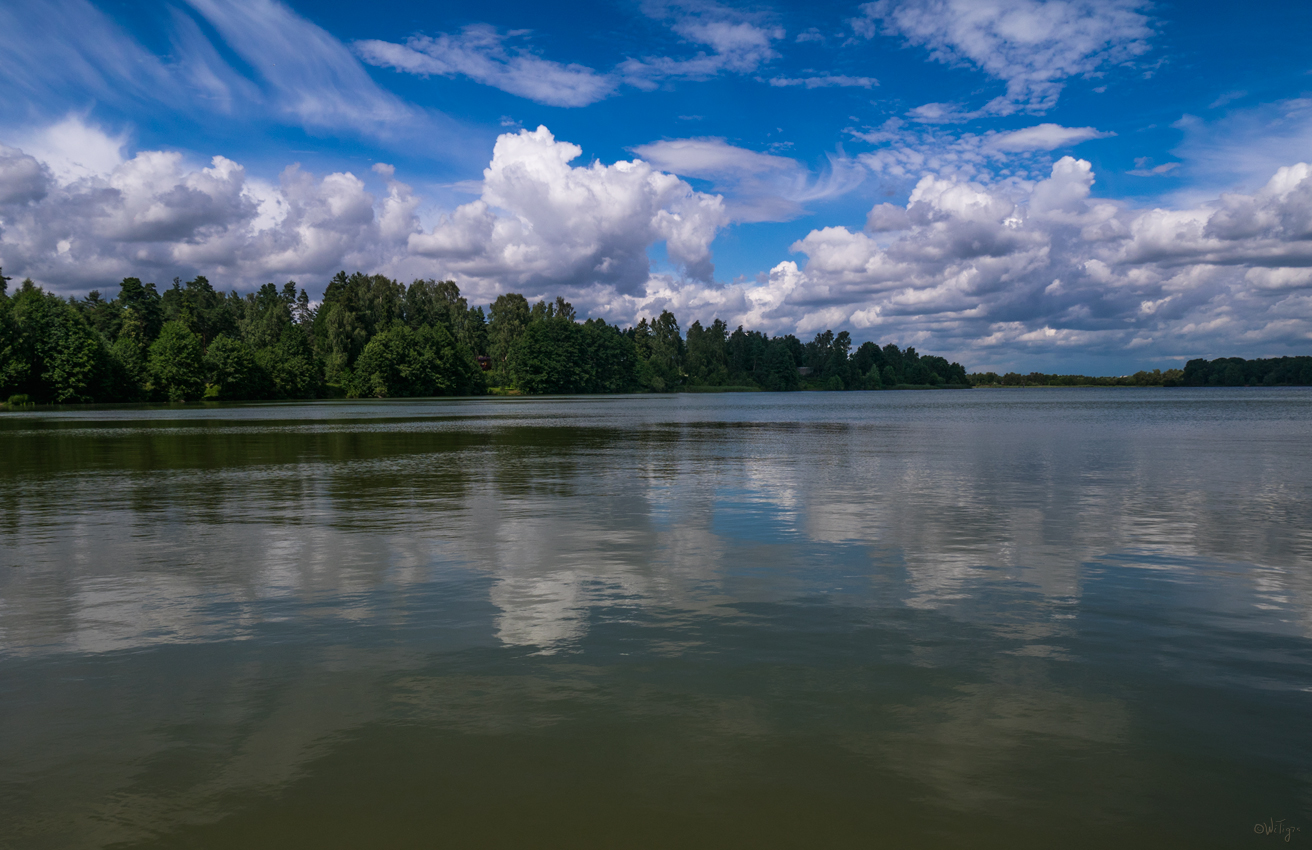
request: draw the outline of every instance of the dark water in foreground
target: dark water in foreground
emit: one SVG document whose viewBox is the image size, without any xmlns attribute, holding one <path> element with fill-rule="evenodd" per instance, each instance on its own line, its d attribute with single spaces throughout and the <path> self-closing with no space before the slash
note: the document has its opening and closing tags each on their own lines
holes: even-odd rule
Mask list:
<svg viewBox="0 0 1312 850">
<path fill-rule="evenodd" d="M 1151 390 L 1115 389 L 644 397 L 281 405 L 0 414 L 0 846 L 16 848 L 801 847 L 1228 847 L 1312 844 L 1312 392 L 1301 390 Z"/>
</svg>

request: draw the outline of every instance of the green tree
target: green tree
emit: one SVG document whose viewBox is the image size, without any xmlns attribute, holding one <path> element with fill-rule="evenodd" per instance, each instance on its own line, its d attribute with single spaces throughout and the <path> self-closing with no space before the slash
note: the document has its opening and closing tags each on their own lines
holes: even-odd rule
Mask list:
<svg viewBox="0 0 1312 850">
<path fill-rule="evenodd" d="M 22 391 L 37 400 L 60 403 L 93 401 L 97 395 L 104 396 L 106 379 L 109 375 L 109 354 L 102 337 L 91 328 L 78 310 L 58 296 L 47 293 L 27 279 L 12 300 L 11 315 L 19 336 L 20 362 L 27 362 L 27 372 Z"/>
<path fill-rule="evenodd" d="M 200 337 L 180 321 L 169 321 L 162 326 L 159 337 L 150 345 L 148 359 L 148 371 L 154 393 L 173 402 L 179 402 L 198 399 L 202 394 L 205 382 L 205 368 Z"/>
<path fill-rule="evenodd" d="M 728 332 L 726 324 L 721 319 L 715 319 L 709 328 L 703 328 L 698 320 L 689 326 L 686 337 L 686 370 L 690 384 L 706 386 L 722 386 L 729 383 Z"/>
<path fill-rule="evenodd" d="M 799 389 L 800 379 L 797 369 L 797 364 L 786 338 L 773 338 L 767 344 L 760 382 L 764 389 L 772 391 L 787 391 Z"/>
<path fill-rule="evenodd" d="M 241 338 L 256 350 L 273 346 L 282 338 L 284 331 L 293 326 L 291 308 L 294 304 L 294 293 L 291 304 L 273 283 L 266 283 L 257 292 L 248 294 L 244 300 L 244 315 L 239 322 Z"/>
<path fill-rule="evenodd" d="M 493 380 L 501 385 L 508 385 L 511 381 L 508 361 L 511 350 L 530 324 L 530 308 L 526 298 L 522 295 L 514 293 L 507 293 L 499 296 L 490 306 L 490 319 L 488 325 L 488 349 L 493 365 Z"/>
<path fill-rule="evenodd" d="M 508 370 L 514 386 L 522 392 L 530 394 L 559 394 L 584 392 L 596 382 L 593 366 L 585 356 L 583 335 L 578 325 L 566 319 L 544 318 L 531 323 L 512 347 L 507 360 Z"/>
<path fill-rule="evenodd" d="M 149 347 L 144 324 L 135 309 L 124 307 L 117 337 L 109 349 L 113 368 L 114 390 L 112 394 L 115 399 L 125 401 L 141 401 L 147 397 L 150 379 L 147 360 Z"/>
<path fill-rule="evenodd" d="M 160 296 L 153 283 L 143 284 L 138 278 L 130 277 L 122 280 L 116 301 L 120 307 L 134 309 L 140 320 L 147 342 L 153 342 L 160 332 L 163 322 L 163 314 Z"/>
<path fill-rule="evenodd" d="M 246 342 L 221 334 L 213 340 L 205 352 L 203 359 L 207 381 L 205 397 L 227 400 L 250 400 L 268 398 L 273 394 L 273 382 L 263 365 L 257 360 L 256 353 Z"/>
<path fill-rule="evenodd" d="M 424 325 L 416 330 L 398 322 L 389 329 L 375 336 L 361 354 L 352 375 L 349 393 L 356 397 L 409 397 L 476 394 L 483 391 L 483 376 L 472 355 L 457 342 L 444 325 Z"/>
<path fill-rule="evenodd" d="M 285 328 L 277 345 L 262 349 L 256 353 L 257 361 L 272 383 L 272 392 L 276 397 L 297 399 L 312 398 L 322 395 L 323 369 L 306 336 L 297 326 L 290 325 Z"/>
<path fill-rule="evenodd" d="M 6 399 L 20 391 L 27 383 L 30 367 L 22 342 L 20 329 L 12 314 L 11 300 L 4 293 L 4 289 L 0 289 L 0 399 Z M 0 287 L 5 285 L 8 279 L 0 275 Z"/>
</svg>

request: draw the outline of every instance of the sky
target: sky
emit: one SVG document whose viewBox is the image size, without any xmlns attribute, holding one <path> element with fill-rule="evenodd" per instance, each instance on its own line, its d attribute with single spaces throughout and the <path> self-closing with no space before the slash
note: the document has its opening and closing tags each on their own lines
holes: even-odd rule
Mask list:
<svg viewBox="0 0 1312 850">
<path fill-rule="evenodd" d="M 1191 357 L 1312 355 L 1312 51 L 1312 4 L 1050 0 L 878 0 L 870 3 L 378 2 L 2 0 L 0 25 L 0 268 L 63 295 L 112 294 L 126 275 L 166 285 L 202 274 L 222 290 L 295 280 L 316 297 L 338 270 L 456 281 L 473 304 L 510 292 L 570 299 L 579 313 L 626 325 L 669 308 L 686 324 L 713 319 L 807 339 L 826 329 L 951 357 L 973 370 L 1105 373 L 1178 367 Z"/>
</svg>

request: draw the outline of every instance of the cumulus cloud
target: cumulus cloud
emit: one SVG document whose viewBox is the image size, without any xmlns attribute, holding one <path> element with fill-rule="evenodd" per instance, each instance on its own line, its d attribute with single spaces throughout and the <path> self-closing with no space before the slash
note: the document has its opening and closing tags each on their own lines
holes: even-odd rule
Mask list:
<svg viewBox="0 0 1312 850">
<path fill-rule="evenodd" d="M 1280 169 L 1260 191 L 1250 195 L 1226 195 L 1201 208 L 1136 211 L 1090 196 L 1094 178 L 1089 162 L 1063 156 L 1045 180 L 1000 186 L 929 175 L 920 180 L 904 208 L 884 203 L 871 210 L 866 233 L 835 226 L 814 230 L 791 247 L 808 258 L 803 266 L 791 260 L 776 264 L 763 285 L 744 292 L 753 307 L 744 314 L 759 322 L 806 331 L 821 325 L 848 325 L 881 336 L 893 336 L 1004 364 L 1029 351 L 1122 351 L 1147 345 L 1165 354 L 1196 354 L 1240 349 L 1266 352 L 1312 340 L 1312 200 L 1312 168 L 1303 164 Z"/>
<path fill-rule="evenodd" d="M 1056 104 L 1066 78 L 1095 75 L 1108 66 L 1125 63 L 1147 51 L 1152 30 L 1145 12 L 1147 0 L 909 0 L 905 3 L 879 0 L 861 6 L 862 15 L 851 21 L 855 33 L 868 39 L 880 34 L 900 37 L 910 44 L 927 48 L 933 60 L 949 64 L 971 65 L 1006 83 L 1007 92 L 976 113 L 965 113 L 951 104 L 931 104 L 921 108 L 921 120 L 959 120 L 981 114 L 1006 115 L 1022 110 L 1041 114 Z"/>
<path fill-rule="evenodd" d="M 598 292 L 592 302 L 613 315 L 626 317 L 667 307 L 704 321 L 716 316 L 777 332 L 812 333 L 827 327 L 852 328 L 857 338 L 893 340 L 955 355 L 976 368 L 1002 368 L 1039 357 L 1048 364 L 1103 354 L 1149 358 L 1212 356 L 1228 353 L 1264 356 L 1304 352 L 1312 335 L 1312 171 L 1306 163 L 1280 169 L 1261 190 L 1251 194 L 1229 194 L 1195 208 L 1136 210 L 1092 196 L 1094 175 L 1089 162 L 1063 156 L 1042 180 L 987 184 L 951 176 L 923 175 L 905 205 L 879 204 L 870 211 L 865 232 L 832 226 L 815 229 L 790 247 L 806 259 L 777 262 L 756 284 L 712 288 L 656 277 L 640 297 Z"/>
<path fill-rule="evenodd" d="M 570 107 L 586 106 L 610 95 L 618 85 L 614 78 L 578 64 L 563 64 L 542 58 L 526 49 L 508 45 L 512 37 L 487 25 L 477 24 L 466 27 L 457 35 L 441 34 L 435 37 L 415 35 L 400 44 L 377 40 L 355 41 L 354 49 L 367 63 L 421 76 L 465 76 L 475 81 L 546 105 Z"/>
<path fill-rule="evenodd" d="M 389 203 L 408 201 L 396 190 L 379 204 L 358 178 L 344 172 L 316 178 L 293 165 L 284 171 L 276 187 L 249 178 L 240 163 L 214 155 L 206 166 L 194 167 L 178 152 L 142 151 L 101 171 L 62 171 L 63 177 L 26 151 L 0 147 L 0 264 L 62 290 L 111 286 L 128 275 L 163 278 L 201 272 L 247 287 L 272 276 L 329 274 L 344 264 L 376 265 L 388 258 L 388 235 L 403 242 L 405 235 L 387 231 Z M 111 137 L 74 119 L 76 136 L 109 142 Z"/>
<path fill-rule="evenodd" d="M 725 194 L 729 216 L 735 221 L 786 221 L 803 214 L 805 203 L 839 196 L 853 190 L 863 182 L 866 173 L 858 163 L 844 156 L 829 156 L 829 168 L 817 176 L 799 162 L 790 158 L 758 152 L 728 144 L 723 138 L 706 137 L 659 141 L 635 147 L 634 152 L 658 168 L 680 175 L 710 181 L 717 192 Z"/>
<path fill-rule="evenodd" d="M 722 198 L 694 191 L 687 183 L 640 160 L 576 167 L 569 164 L 583 153 L 578 146 L 556 140 L 545 127 L 499 137 L 484 178 L 481 198 L 460 207 L 429 232 L 409 236 L 409 248 L 415 254 L 440 260 L 447 269 L 469 278 L 522 287 L 607 285 L 625 293 L 639 290 L 649 277 L 648 247 L 664 240 L 668 256 L 692 278 L 708 282 L 713 278 L 710 244 L 728 220 Z"/>
<path fill-rule="evenodd" d="M 808 334 L 828 326 L 950 354 L 977 367 L 1004 367 L 1029 357 L 1115 352 L 1149 359 L 1221 354 L 1272 355 L 1307 347 L 1312 331 L 1312 165 L 1280 167 L 1257 191 L 1225 193 L 1199 205 L 1138 209 L 1096 198 L 1091 163 L 1065 155 L 1040 178 L 968 176 L 953 170 L 920 175 L 905 204 L 874 205 L 862 230 L 842 226 L 816 227 L 789 246 L 795 257 L 776 256 L 756 282 L 716 283 L 710 246 L 732 215 L 722 197 L 699 192 L 663 165 L 726 179 L 794 174 L 795 162 L 707 138 L 646 145 L 642 160 L 574 165 L 582 151 L 540 127 L 499 137 L 476 198 L 424 227 L 417 216 L 422 200 L 385 164 L 362 176 L 344 172 L 316 175 L 290 165 L 273 184 L 250 176 L 242 165 L 219 155 L 197 165 L 176 152 L 138 151 L 102 174 L 60 177 L 40 157 L 12 146 L 0 149 L 0 266 L 65 291 L 110 287 L 124 275 L 161 279 L 204 272 L 219 284 L 245 287 L 293 276 L 314 289 L 339 268 L 375 270 L 401 277 L 454 277 L 476 301 L 513 289 L 532 295 L 565 294 L 585 313 L 625 323 L 668 307 L 686 321 L 716 317 L 772 331 Z M 652 271 L 647 251 L 662 241 L 676 269 Z"/>
<path fill-rule="evenodd" d="M 21 150 L 0 145 L 0 205 L 21 204 L 32 201 L 38 201 L 46 195 L 48 185 L 50 181 L 49 168 Z"/>
</svg>

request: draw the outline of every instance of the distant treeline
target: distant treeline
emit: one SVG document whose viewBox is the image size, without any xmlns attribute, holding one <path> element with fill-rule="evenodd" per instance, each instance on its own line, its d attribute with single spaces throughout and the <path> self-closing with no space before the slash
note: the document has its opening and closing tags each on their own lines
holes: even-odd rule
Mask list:
<svg viewBox="0 0 1312 850">
<path fill-rule="evenodd" d="M 1209 361 L 1204 359 L 1189 360 L 1186 365 L 1179 385 L 1192 387 L 1211 386 L 1301 386 L 1312 385 L 1312 356 L 1299 356 L 1262 359 L 1220 358 Z"/>
<path fill-rule="evenodd" d="M 978 387 L 1024 387 L 1028 386 L 1069 387 L 1099 386 L 1146 387 L 1179 386 L 1185 371 L 1178 369 L 1163 370 L 1155 369 L 1151 372 L 1141 371 L 1129 376 L 1097 376 L 1050 374 L 1035 372 L 1024 374 L 1010 372 L 1000 376 L 996 372 L 972 373 L 968 376 L 971 385 Z"/>
<path fill-rule="evenodd" d="M 1012 372 L 1000 376 L 993 372 L 969 374 L 970 385 L 979 387 L 1070 386 L 1202 387 L 1207 386 L 1312 386 L 1312 355 L 1264 359 L 1220 358 L 1215 360 L 1197 359 L 1188 361 L 1184 369 L 1140 371 L 1128 376 L 1102 377 L 1037 373 L 1021 374 Z"/>
<path fill-rule="evenodd" d="M 84 299 L 64 299 L 25 281 L 11 296 L 0 274 L 0 399 L 45 403 L 289 399 L 329 397 L 404 397 L 481 394 L 486 392 L 575 393 L 699 390 L 877 389 L 907 386 L 967 387 L 965 368 L 942 358 L 867 342 L 853 349 L 849 333 L 825 331 L 806 344 L 791 335 L 776 337 L 715 321 L 705 327 L 695 321 L 684 334 L 670 311 L 623 330 L 598 318 L 579 322 L 571 305 L 562 298 L 530 305 L 522 294 L 500 295 L 488 311 L 468 305 L 455 283 L 419 279 L 407 286 L 384 276 L 340 273 L 333 278 L 318 306 L 295 283 L 267 284 L 252 294 L 220 293 L 202 276 L 159 292 L 154 284 L 127 277 L 111 299 L 94 290 Z"/>
</svg>

